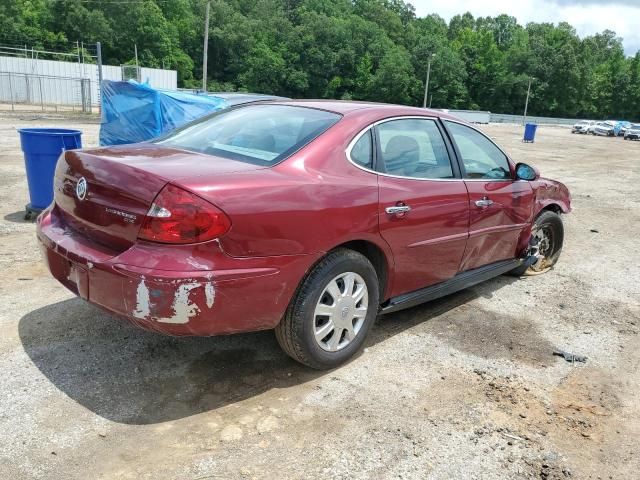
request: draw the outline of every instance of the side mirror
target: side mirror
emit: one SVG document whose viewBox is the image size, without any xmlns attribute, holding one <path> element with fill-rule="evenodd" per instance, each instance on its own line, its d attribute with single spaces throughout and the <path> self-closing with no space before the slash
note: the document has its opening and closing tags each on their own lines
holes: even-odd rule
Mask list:
<svg viewBox="0 0 640 480">
<path fill-rule="evenodd" d="M 537 169 L 525 163 L 518 163 L 515 170 L 516 178 L 520 180 L 530 181 L 537 180 L 540 176 L 540 175 Z"/>
</svg>

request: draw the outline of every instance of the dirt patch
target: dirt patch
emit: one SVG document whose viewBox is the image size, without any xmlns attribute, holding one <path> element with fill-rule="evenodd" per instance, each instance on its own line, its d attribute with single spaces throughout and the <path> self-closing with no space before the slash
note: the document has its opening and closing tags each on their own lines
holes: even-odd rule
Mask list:
<svg viewBox="0 0 640 480">
<path fill-rule="evenodd" d="M 539 367 L 546 367 L 551 359 L 550 355 L 554 348 L 553 344 L 541 335 L 535 322 L 524 311 L 522 316 L 506 316 L 502 313 L 485 310 L 476 306 L 463 305 L 458 310 L 455 316 L 447 316 L 434 324 L 434 328 L 443 341 L 462 351 L 487 359 L 494 358 L 508 359 L 515 362 L 521 362 Z"/>
</svg>

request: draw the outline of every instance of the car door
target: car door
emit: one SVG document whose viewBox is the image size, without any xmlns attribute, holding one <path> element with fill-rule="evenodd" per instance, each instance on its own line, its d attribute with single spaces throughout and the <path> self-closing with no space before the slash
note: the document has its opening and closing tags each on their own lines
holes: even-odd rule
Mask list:
<svg viewBox="0 0 640 480">
<path fill-rule="evenodd" d="M 391 296 L 409 292 L 449 279 L 456 274 L 465 249 L 468 232 L 469 210 L 468 195 L 456 163 L 452 159 L 452 149 L 445 141 L 442 128 L 437 119 L 422 117 L 405 117 L 388 119 L 377 123 L 370 132 L 375 144 L 375 167 L 378 172 L 379 196 L 379 226 L 381 235 L 392 249 L 394 258 L 393 279 L 390 292 Z"/>
<path fill-rule="evenodd" d="M 459 270 L 464 271 L 502 260 L 514 258 L 521 252 L 517 251 L 521 236 L 527 231 L 532 220 L 534 197 L 533 190 L 529 182 L 514 180 L 514 172 L 506 155 L 486 136 L 474 128 L 457 122 L 446 120 L 444 123 L 450 136 L 459 159 L 462 173 L 469 195 L 470 216 L 469 221 L 469 237 Z"/>
</svg>

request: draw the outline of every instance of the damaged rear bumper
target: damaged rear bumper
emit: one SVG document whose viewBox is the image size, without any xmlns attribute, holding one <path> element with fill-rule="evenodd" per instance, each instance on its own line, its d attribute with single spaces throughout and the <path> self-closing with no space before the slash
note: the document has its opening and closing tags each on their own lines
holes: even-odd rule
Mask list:
<svg viewBox="0 0 640 480">
<path fill-rule="evenodd" d="M 50 212 L 46 212 L 38 220 L 37 234 L 46 263 L 53 276 L 75 294 L 90 302 L 122 317 L 142 328 L 172 335 L 196 335 L 203 336 L 260 330 L 275 327 L 282 317 L 299 281 L 315 259 L 307 255 L 246 258 L 236 258 L 226 255 L 216 241 L 197 246 L 172 246 L 138 242 L 123 252 L 110 251 L 60 224 Z"/>
</svg>

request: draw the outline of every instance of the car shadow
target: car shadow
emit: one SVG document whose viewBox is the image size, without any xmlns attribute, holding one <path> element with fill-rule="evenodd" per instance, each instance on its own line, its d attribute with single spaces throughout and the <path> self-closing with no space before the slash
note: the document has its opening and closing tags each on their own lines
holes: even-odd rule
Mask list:
<svg viewBox="0 0 640 480">
<path fill-rule="evenodd" d="M 4 216 L 4 220 L 15 223 L 32 223 L 35 219 L 35 215 L 33 219 L 27 219 L 26 216 L 26 212 L 23 210 L 11 213 Z"/>
<path fill-rule="evenodd" d="M 78 299 L 74 298 L 40 308 L 25 315 L 19 322 L 19 336 L 26 352 L 36 366 L 59 390 L 88 409 L 111 421 L 128 424 L 153 424 L 173 420 L 216 409 L 260 394 L 275 388 L 281 389 L 315 380 L 329 374 L 305 367 L 292 360 L 281 351 L 271 331 L 216 337 L 169 337 L 138 329 Z M 491 296 L 492 292 L 516 279 L 508 277 L 499 277 L 481 285 L 408 310 L 379 317 L 365 345 L 370 347 L 409 328 L 430 320 L 479 296 Z"/>
</svg>

